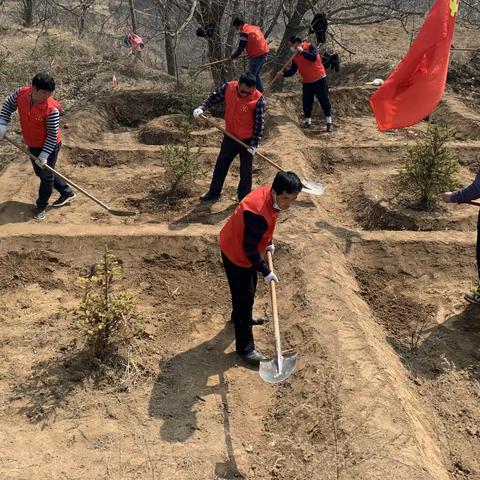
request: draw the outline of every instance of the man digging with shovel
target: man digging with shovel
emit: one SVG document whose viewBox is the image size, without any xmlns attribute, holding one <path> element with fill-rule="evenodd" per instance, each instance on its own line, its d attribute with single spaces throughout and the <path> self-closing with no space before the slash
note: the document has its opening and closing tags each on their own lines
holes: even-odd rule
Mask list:
<svg viewBox="0 0 480 480">
<path fill-rule="evenodd" d="M 282 171 L 277 173 L 271 185 L 265 185 L 246 196 L 237 206 L 234 212 L 221 230 L 219 242 L 224 266 L 231 293 L 232 303 L 232 319 L 235 330 L 236 351 L 248 364 L 257 365 L 266 358 L 255 349 L 252 327 L 264 322 L 254 321 L 252 314 L 257 282 L 257 272 L 262 273 L 266 285 L 270 285 L 271 280 L 278 283 L 278 278 L 264 260 L 264 256 L 267 251 L 274 252 L 274 245 L 272 241 L 277 218 L 280 212 L 288 209 L 295 200 L 302 189 L 302 183 L 300 179 L 295 173 Z"/>
<path fill-rule="evenodd" d="M 250 73 L 241 74 L 239 81 L 232 81 L 224 84 L 216 89 L 193 113 L 194 118 L 199 118 L 206 110 L 223 101 L 225 102 L 225 125 L 226 131 L 247 144 L 250 148 L 245 148 L 226 135 L 224 136 L 214 170 L 213 176 L 209 190 L 199 198 L 203 201 L 215 201 L 219 199 L 227 173 L 234 158 L 238 155 L 240 156 L 240 179 L 237 190 L 238 201 L 240 201 L 251 191 L 252 179 L 252 169 L 253 157 L 263 135 L 264 129 L 266 107 L 262 94 L 255 88 L 256 82 L 255 76 Z"/>
<path fill-rule="evenodd" d="M 31 153 L 37 158 L 31 162 L 35 173 L 40 179 L 40 185 L 34 218 L 39 221 L 45 218 L 45 211 L 54 187 L 60 193 L 60 197 L 53 203 L 53 207 L 60 207 L 71 202 L 76 196 L 68 184 L 44 167 L 48 165 L 54 169 L 61 144 L 59 127 L 61 104 L 52 98 L 52 93 L 55 89 L 55 83 L 52 77 L 43 73 L 38 73 L 32 80 L 32 86 L 18 88 L 7 98 L 0 112 L 0 141 L 4 139 L 7 131 L 7 126 L 11 119 L 11 115 L 18 109 L 21 128 L 24 141 Z"/>
</svg>

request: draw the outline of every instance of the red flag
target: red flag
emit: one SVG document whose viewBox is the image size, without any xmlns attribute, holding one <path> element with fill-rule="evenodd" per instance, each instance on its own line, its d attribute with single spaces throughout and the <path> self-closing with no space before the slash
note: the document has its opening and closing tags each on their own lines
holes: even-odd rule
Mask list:
<svg viewBox="0 0 480 480">
<path fill-rule="evenodd" d="M 417 37 L 404 57 L 384 83 L 371 97 L 369 103 L 374 113 L 380 131 L 407 127 L 417 123 L 429 115 L 438 104 L 444 91 L 448 69 L 450 50 L 455 27 L 456 16 L 458 9 L 458 0 L 437 0 L 431 9 Z"/>
</svg>

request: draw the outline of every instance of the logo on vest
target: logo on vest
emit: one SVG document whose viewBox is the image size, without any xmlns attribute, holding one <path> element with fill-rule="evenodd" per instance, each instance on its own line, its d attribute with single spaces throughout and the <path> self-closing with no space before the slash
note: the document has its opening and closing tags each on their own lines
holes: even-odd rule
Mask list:
<svg viewBox="0 0 480 480">
<path fill-rule="evenodd" d="M 248 106 L 246 105 L 241 105 L 240 108 L 241 111 L 245 113 L 246 112 L 248 112 Z"/>
</svg>

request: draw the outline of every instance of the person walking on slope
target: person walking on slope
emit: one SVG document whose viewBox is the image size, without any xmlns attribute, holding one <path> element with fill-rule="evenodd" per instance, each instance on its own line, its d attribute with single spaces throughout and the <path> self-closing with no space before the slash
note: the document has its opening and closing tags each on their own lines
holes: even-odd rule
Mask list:
<svg viewBox="0 0 480 480">
<path fill-rule="evenodd" d="M 237 190 L 238 201 L 242 200 L 251 190 L 252 182 L 252 169 L 253 157 L 263 135 L 266 109 L 265 102 L 261 93 L 255 88 L 256 79 L 250 72 L 241 75 L 238 81 L 231 81 L 220 86 L 193 112 L 193 116 L 197 118 L 214 105 L 225 101 L 225 130 L 247 144 L 249 148 L 245 148 L 226 135 L 224 136 L 214 170 L 213 176 L 209 190 L 199 198 L 203 201 L 216 201 L 220 196 L 227 173 L 234 158 L 238 155 L 240 156 L 240 179 Z"/>
<path fill-rule="evenodd" d="M 264 258 L 266 251 L 274 252 L 273 235 L 278 215 L 289 208 L 296 199 L 302 188 L 301 180 L 295 173 L 280 171 L 274 179 L 272 185 L 265 185 L 257 189 L 245 197 L 239 204 L 220 232 L 219 242 L 223 263 L 230 289 L 232 302 L 232 310 L 231 317 L 233 321 L 235 331 L 236 351 L 245 361 L 255 366 L 265 357 L 255 349 L 252 326 L 264 323 L 260 321 L 254 321 L 252 314 L 257 282 L 257 272 L 262 273 L 266 286 L 272 281 L 278 282 L 278 276 L 270 270 Z"/>
<path fill-rule="evenodd" d="M 263 92 L 264 88 L 260 75 L 261 70 L 267 59 L 267 56 L 269 49 L 267 42 L 261 30 L 258 26 L 245 23 L 245 21 L 237 17 L 233 21 L 232 25 L 240 32 L 240 38 L 238 48 L 230 57 L 232 60 L 240 56 L 245 49 L 249 58 L 249 65 L 248 72 L 253 74 L 256 78 L 256 87 L 258 91 Z"/>
<path fill-rule="evenodd" d="M 302 126 L 304 128 L 310 128 L 312 123 L 311 115 L 314 101 L 314 97 L 317 97 L 326 118 L 326 128 L 327 132 L 333 132 L 333 125 L 331 109 L 328 93 L 328 86 L 326 72 L 316 46 L 312 43 L 304 41 L 298 36 L 292 36 L 290 39 L 290 48 L 292 52 L 297 51 L 289 69 L 278 74 L 287 77 L 291 77 L 298 71 L 302 77 L 303 83 L 303 102 L 304 120 Z"/>
<path fill-rule="evenodd" d="M 480 198 L 480 171 L 479 169 L 472 184 L 460 190 L 453 192 L 445 192 L 441 194 L 442 200 L 447 203 L 466 203 Z M 480 209 L 479 211 L 477 225 L 476 256 L 477 269 L 479 280 L 479 284 L 477 288 L 470 292 L 465 293 L 464 297 L 469 303 L 480 304 Z"/>
<path fill-rule="evenodd" d="M 28 147 L 29 151 L 38 159 L 31 162 L 35 173 L 40 179 L 39 191 L 34 218 L 42 221 L 46 216 L 45 211 L 54 187 L 60 193 L 60 197 L 53 203 L 52 207 L 60 207 L 69 203 L 77 196 L 66 183 L 44 167 L 48 164 L 51 168 L 55 168 L 56 163 L 61 144 L 60 131 L 60 116 L 61 104 L 52 97 L 55 87 L 55 80 L 47 74 L 40 73 L 33 76 L 31 87 L 22 87 L 17 89 L 7 97 L 0 113 L 0 141 L 5 137 L 12 114 L 18 109 L 20 123 L 24 142 Z"/>
</svg>

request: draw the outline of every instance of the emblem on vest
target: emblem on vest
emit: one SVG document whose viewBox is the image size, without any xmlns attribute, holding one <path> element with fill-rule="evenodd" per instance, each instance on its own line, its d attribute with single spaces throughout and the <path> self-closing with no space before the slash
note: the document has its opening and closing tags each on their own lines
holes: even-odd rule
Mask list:
<svg viewBox="0 0 480 480">
<path fill-rule="evenodd" d="M 242 105 L 241 104 L 240 109 L 243 112 L 247 112 L 248 110 L 248 106 L 246 105 Z"/>
</svg>

